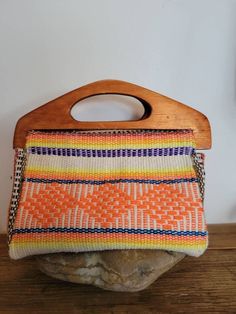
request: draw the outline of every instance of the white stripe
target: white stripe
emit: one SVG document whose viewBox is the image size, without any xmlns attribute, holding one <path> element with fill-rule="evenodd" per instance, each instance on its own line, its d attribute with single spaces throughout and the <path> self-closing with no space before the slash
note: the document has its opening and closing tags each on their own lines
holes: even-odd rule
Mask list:
<svg viewBox="0 0 236 314">
<path fill-rule="evenodd" d="M 188 213 L 189 219 L 189 231 L 192 231 L 192 216 L 191 212 Z"/>
<path fill-rule="evenodd" d="M 24 192 L 22 201 L 26 201 L 27 194 L 29 186 L 29 185 L 28 181 L 25 185 L 25 191 Z"/>
<path fill-rule="evenodd" d="M 147 229 L 150 229 L 150 217 L 151 216 L 147 215 Z"/>
<path fill-rule="evenodd" d="M 71 225 L 71 210 L 68 210 L 68 227 L 72 226 Z"/>
<path fill-rule="evenodd" d="M 137 198 L 137 183 L 133 183 L 133 199 L 136 200 Z"/>
<path fill-rule="evenodd" d="M 74 216 L 73 227 L 76 228 L 76 224 L 78 212 L 78 206 L 75 206 L 74 211 L 74 215 L 73 213 Z"/>
<path fill-rule="evenodd" d="M 184 215 L 183 219 L 183 223 L 184 231 L 188 230 L 187 229 L 186 222 L 186 217 Z"/>
<path fill-rule="evenodd" d="M 23 225 L 23 229 L 25 229 L 26 228 L 26 224 L 28 216 L 28 211 L 25 211 L 25 215 Z"/>
<path fill-rule="evenodd" d="M 202 214 L 202 232 L 206 231 L 205 230 L 205 218 L 203 212 Z"/>
<path fill-rule="evenodd" d="M 89 215 L 87 214 L 85 214 L 86 218 L 86 224 L 85 225 L 86 229 L 88 229 L 89 219 Z"/>
<path fill-rule="evenodd" d="M 187 197 L 189 197 L 189 194 L 188 185 L 185 181 L 184 183 L 185 191 Z"/>
<path fill-rule="evenodd" d="M 131 190 L 131 186 L 129 183 L 126 188 L 126 192 L 130 197 Z"/>
<path fill-rule="evenodd" d="M 32 215 L 30 215 L 29 218 L 28 224 L 29 228 L 32 228 L 31 223 L 32 225 Z"/>
<path fill-rule="evenodd" d="M 65 226 L 65 216 L 64 213 L 61 217 L 61 222 L 62 220 L 61 224 L 61 227 L 64 228 Z"/>
<path fill-rule="evenodd" d="M 134 205 L 134 228 L 137 229 L 137 212 L 138 210 L 136 205 Z"/>
<path fill-rule="evenodd" d="M 84 197 L 87 197 L 88 191 L 88 186 L 89 185 L 85 184 L 84 195 Z"/>
<path fill-rule="evenodd" d="M 142 183 L 140 184 L 139 185 L 139 190 L 140 196 L 143 196 L 143 187 Z"/>
<path fill-rule="evenodd" d="M 131 229 L 131 212 L 132 211 L 128 210 L 128 228 Z"/>
<path fill-rule="evenodd" d="M 93 217 L 91 220 L 91 228 L 94 229 L 95 221 L 95 219 Z"/>
<path fill-rule="evenodd" d="M 177 226 L 179 232 L 180 230 L 180 221 L 177 221 Z"/>
<path fill-rule="evenodd" d="M 52 227 L 58 227 L 58 218 L 54 218 L 54 222 Z"/>
<path fill-rule="evenodd" d="M 76 189 L 76 185 L 71 185 L 72 187 L 72 195 L 75 199 Z"/>
<path fill-rule="evenodd" d="M 22 218 L 23 210 L 21 209 L 19 209 L 20 215 L 19 222 L 19 226 L 23 225 L 22 224 Z"/>
<path fill-rule="evenodd" d="M 81 197 L 82 189 L 83 185 L 80 184 L 76 186 L 80 186 L 79 187 L 77 194 L 78 192 L 77 197 L 78 201 Z"/>
<path fill-rule="evenodd" d="M 143 211 L 141 208 L 140 213 L 141 225 L 141 229 L 144 229 L 144 225 L 143 216 Z"/>
<path fill-rule="evenodd" d="M 125 223 L 124 214 L 122 214 L 122 228 L 125 229 Z"/>
<path fill-rule="evenodd" d="M 82 208 L 80 211 L 80 223 L 79 227 L 82 228 L 83 218 L 84 212 Z"/>
<path fill-rule="evenodd" d="M 43 167 L 55 169 L 70 169 L 74 170 L 79 169 L 95 171 L 96 170 L 103 169 L 108 171 L 110 169 L 121 169 L 123 168 L 128 170 L 133 169 L 140 169 L 141 171 L 159 169 L 161 170 L 173 168 L 174 169 L 189 168 L 193 169 L 191 157 L 189 156 L 175 156 L 153 157 L 136 157 L 104 158 L 100 158 L 92 157 L 88 158 L 80 157 L 50 156 L 44 155 L 34 155 L 30 154 L 28 160 L 27 167 L 31 167 L 34 168 L 36 164 L 38 168 Z"/>
<path fill-rule="evenodd" d="M 195 194 L 192 182 L 190 185 L 189 183 L 189 186 L 191 190 L 192 197 L 194 202 L 196 201 Z"/>
<path fill-rule="evenodd" d="M 195 207 L 195 224 L 196 228 L 195 226 L 195 231 L 199 231 L 198 228 L 198 211 Z"/>
<path fill-rule="evenodd" d="M 89 194 L 92 195 L 94 190 L 94 185 L 89 185 Z"/>
</svg>

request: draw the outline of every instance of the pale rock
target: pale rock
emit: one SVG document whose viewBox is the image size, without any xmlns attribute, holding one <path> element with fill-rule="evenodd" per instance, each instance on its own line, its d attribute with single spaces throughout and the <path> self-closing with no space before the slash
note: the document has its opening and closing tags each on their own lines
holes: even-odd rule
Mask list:
<svg viewBox="0 0 236 314">
<path fill-rule="evenodd" d="M 106 290 L 121 291 L 139 291 L 145 289 L 151 284 L 160 276 L 171 268 L 177 263 L 184 258 L 185 254 L 176 252 L 172 252 L 160 250 L 110 250 L 110 251 L 75 253 L 61 253 L 41 255 L 37 257 L 38 263 L 41 271 L 52 277 L 71 282 L 84 284 L 88 284 L 96 286 Z"/>
</svg>

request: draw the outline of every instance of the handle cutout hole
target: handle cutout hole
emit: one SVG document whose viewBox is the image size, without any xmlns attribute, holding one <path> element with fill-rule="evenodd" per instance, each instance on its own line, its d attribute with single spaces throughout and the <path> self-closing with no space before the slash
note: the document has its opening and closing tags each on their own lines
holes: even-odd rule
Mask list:
<svg viewBox="0 0 236 314">
<path fill-rule="evenodd" d="M 80 121 L 84 121 L 88 122 L 93 121 L 121 121 L 140 120 L 144 116 L 145 110 L 144 106 L 139 100 L 135 98 L 130 96 L 120 95 L 95 95 L 87 98 L 77 103 L 72 107 L 71 111 L 71 115 L 75 120 Z"/>
</svg>

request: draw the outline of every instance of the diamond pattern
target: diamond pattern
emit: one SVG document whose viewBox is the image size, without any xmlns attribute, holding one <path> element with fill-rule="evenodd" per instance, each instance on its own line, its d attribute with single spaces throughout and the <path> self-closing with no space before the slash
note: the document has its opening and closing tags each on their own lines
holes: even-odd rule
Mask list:
<svg viewBox="0 0 236 314">
<path fill-rule="evenodd" d="M 108 183 L 103 185 L 93 186 L 82 184 L 68 187 L 68 185 L 55 183 L 49 184 L 41 184 L 39 188 L 35 188 L 34 183 L 26 182 L 23 185 L 22 196 L 16 220 L 17 229 L 26 227 L 31 228 L 66 227 L 95 228 L 145 228 L 150 229 L 154 228 L 173 230 L 191 230 L 192 226 L 198 225 L 199 229 L 204 228 L 202 221 L 203 210 L 200 196 L 190 197 L 187 193 L 189 189 L 198 191 L 194 187 L 195 183 L 184 183 L 180 189 L 180 184 L 175 186 L 166 184 L 154 185 L 148 185 L 136 183 L 126 183 L 112 184 Z"/>
</svg>

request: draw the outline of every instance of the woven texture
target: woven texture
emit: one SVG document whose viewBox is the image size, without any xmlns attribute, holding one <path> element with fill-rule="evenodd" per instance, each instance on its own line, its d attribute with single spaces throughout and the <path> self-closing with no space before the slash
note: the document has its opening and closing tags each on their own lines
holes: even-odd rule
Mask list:
<svg viewBox="0 0 236 314">
<path fill-rule="evenodd" d="M 196 154 L 193 132 L 189 130 L 173 131 L 138 130 L 108 131 L 44 132 L 30 132 L 27 137 L 26 149 L 16 149 L 14 186 L 9 218 L 9 240 L 10 256 L 15 259 L 37 254 L 60 252 L 74 252 L 116 249 L 161 249 L 182 252 L 194 256 L 199 256 L 206 250 L 208 241 L 203 209 L 204 179 L 203 154 Z"/>
</svg>

